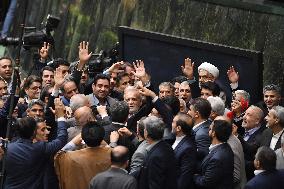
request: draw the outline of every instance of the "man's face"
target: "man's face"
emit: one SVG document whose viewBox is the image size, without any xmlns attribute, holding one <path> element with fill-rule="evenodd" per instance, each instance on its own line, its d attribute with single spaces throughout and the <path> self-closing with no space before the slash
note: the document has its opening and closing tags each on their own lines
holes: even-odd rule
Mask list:
<svg viewBox="0 0 284 189">
<path fill-rule="evenodd" d="M 11 78 L 13 70 L 12 63 L 9 59 L 4 59 L 0 60 L 0 76 L 4 78 L 5 80 L 9 81 Z"/>
<path fill-rule="evenodd" d="M 194 122 L 197 114 L 198 113 L 194 110 L 194 106 L 192 105 L 190 105 L 190 108 L 188 112 L 186 113 L 189 114 L 193 119 Z"/>
<path fill-rule="evenodd" d="M 86 84 L 89 78 L 88 70 L 84 70 L 82 73 L 81 79 L 80 80 L 80 84 Z"/>
<path fill-rule="evenodd" d="M 133 85 L 135 80 L 135 75 L 133 74 L 133 70 L 135 72 L 134 68 L 130 67 L 131 66 L 126 66 L 125 68 L 125 72 L 129 75 L 130 79 L 130 81 Z"/>
<path fill-rule="evenodd" d="M 94 95 L 99 99 L 106 99 L 109 94 L 110 86 L 110 84 L 108 80 L 106 79 L 98 79 L 96 84 L 93 84 L 92 86 Z"/>
<path fill-rule="evenodd" d="M 172 123 L 172 133 L 176 134 L 179 130 L 180 132 L 180 128 L 177 126 L 176 122 L 178 121 L 178 116 L 175 116 Z"/>
<path fill-rule="evenodd" d="M 180 83 L 176 82 L 175 82 L 174 86 L 175 90 L 175 95 L 178 99 L 179 97 L 179 91 Z"/>
<path fill-rule="evenodd" d="M 64 97 L 68 98 L 66 99 L 71 99 L 72 96 L 79 93 L 78 89 L 75 83 L 76 82 L 71 81 L 73 82 L 67 82 L 64 86 Z"/>
<path fill-rule="evenodd" d="M 129 113 L 132 114 L 137 112 L 142 104 L 141 98 L 139 92 L 137 91 L 128 91 L 126 94 L 125 92 L 124 99 L 127 103 L 129 107 Z"/>
<path fill-rule="evenodd" d="M 180 98 L 181 98 L 187 103 L 191 100 L 192 96 L 190 86 L 186 84 L 181 84 L 179 88 L 179 94 Z"/>
<path fill-rule="evenodd" d="M 201 96 L 199 97 L 206 99 L 210 96 L 213 96 L 213 94 L 211 90 L 203 88 L 201 88 Z"/>
<path fill-rule="evenodd" d="M 69 67 L 65 65 L 60 65 L 59 67 L 62 71 L 62 73 L 64 76 L 69 73 Z"/>
<path fill-rule="evenodd" d="M 30 100 L 35 99 L 39 99 L 42 87 L 41 83 L 39 82 L 34 82 L 28 87 L 30 88 L 25 89 L 25 91 L 27 95 Z"/>
<path fill-rule="evenodd" d="M 245 130 L 249 130 L 253 128 L 257 127 L 260 122 L 259 118 L 257 117 L 257 113 L 255 109 L 253 108 L 248 108 L 246 111 L 244 116 L 243 117 L 242 127 L 246 128 L 245 129 Z"/>
<path fill-rule="evenodd" d="M 112 74 L 111 72 L 110 83 L 110 88 L 113 89 L 116 84 L 117 74 L 118 73 L 113 72 Z"/>
<path fill-rule="evenodd" d="M 279 105 L 280 100 L 281 98 L 279 94 L 275 91 L 271 91 L 273 90 L 269 91 L 266 91 L 264 94 L 264 101 L 268 109 L 270 109 L 275 106 Z"/>
<path fill-rule="evenodd" d="M 32 109 L 27 109 L 27 114 L 29 117 L 38 118 L 36 117 L 40 118 L 43 118 L 44 116 L 44 109 L 41 105 L 35 104 L 30 108 Z"/>
<path fill-rule="evenodd" d="M 207 71 L 202 69 L 201 68 L 198 74 L 199 74 L 199 81 L 200 85 L 202 83 L 204 83 L 208 81 L 213 81 L 211 82 L 215 81 L 215 80 L 214 76 Z"/>
<path fill-rule="evenodd" d="M 54 73 L 53 71 L 45 70 L 44 70 L 42 74 L 42 84 L 43 86 L 50 85 L 54 85 Z"/>
<path fill-rule="evenodd" d="M 47 142 L 48 140 L 48 135 L 50 132 L 49 130 L 48 132 L 47 126 L 45 122 L 39 122 L 38 124 L 37 122 L 37 127 L 36 134 L 35 138 L 37 142 L 42 141 Z"/>
<path fill-rule="evenodd" d="M 1 80 L 0 83 L 0 97 L 1 97 L 8 94 L 7 87 L 7 86 L 6 82 L 5 82 Z"/>
<path fill-rule="evenodd" d="M 267 122 L 266 126 L 272 129 L 277 123 L 278 120 L 275 113 L 276 113 L 274 109 L 272 109 L 272 111 L 271 109 L 265 118 L 266 122 Z"/>
<path fill-rule="evenodd" d="M 119 82 L 119 85 L 117 89 L 121 92 L 124 92 L 125 88 L 130 85 L 130 80 L 129 76 L 124 76 L 124 78 L 123 76 Z"/>
<path fill-rule="evenodd" d="M 170 87 L 168 86 L 160 86 L 159 89 L 159 98 L 161 98 L 161 99 L 169 96 L 173 96 L 173 93 Z"/>
</svg>

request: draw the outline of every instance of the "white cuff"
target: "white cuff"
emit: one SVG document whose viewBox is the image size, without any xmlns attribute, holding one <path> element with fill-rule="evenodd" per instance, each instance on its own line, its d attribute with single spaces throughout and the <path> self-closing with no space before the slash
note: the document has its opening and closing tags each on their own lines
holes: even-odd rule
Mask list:
<svg viewBox="0 0 284 189">
<path fill-rule="evenodd" d="M 66 122 L 66 119 L 64 117 L 60 117 L 56 120 L 58 121 L 62 121 Z"/>
<path fill-rule="evenodd" d="M 156 96 L 154 96 L 156 97 L 152 99 L 152 103 L 155 103 L 158 99 L 160 97 Z"/>
<path fill-rule="evenodd" d="M 236 89 L 238 88 L 238 82 L 234 83 L 230 83 L 231 89 L 235 90 Z"/>
</svg>

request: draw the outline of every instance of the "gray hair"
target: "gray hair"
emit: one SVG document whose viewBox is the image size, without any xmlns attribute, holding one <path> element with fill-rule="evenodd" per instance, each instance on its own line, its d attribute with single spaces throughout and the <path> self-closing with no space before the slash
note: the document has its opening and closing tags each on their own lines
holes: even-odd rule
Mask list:
<svg viewBox="0 0 284 189">
<path fill-rule="evenodd" d="M 70 100 L 70 107 L 72 111 L 73 112 L 74 112 L 79 108 L 84 106 L 88 106 L 89 100 L 89 98 L 83 94 L 77 94 L 73 96 L 72 96 Z"/>
<path fill-rule="evenodd" d="M 250 94 L 244 90 L 237 90 L 233 93 L 241 95 L 244 99 L 245 100 L 249 102 L 250 100 Z"/>
<path fill-rule="evenodd" d="M 150 116 L 146 118 L 142 121 L 144 124 L 146 132 L 147 130 L 148 135 L 151 139 L 155 141 L 160 140 L 163 138 L 164 131 L 165 127 L 165 123 L 159 118 L 155 116 Z"/>
<path fill-rule="evenodd" d="M 225 109 L 225 105 L 223 101 L 220 97 L 217 97 L 209 96 L 207 99 L 211 105 L 212 110 L 210 110 L 216 113 L 220 116 L 224 115 Z"/>
<path fill-rule="evenodd" d="M 189 85 L 190 87 L 190 83 L 187 81 L 182 81 L 184 82 L 180 83 L 180 85 Z"/>
<path fill-rule="evenodd" d="M 31 100 L 28 104 L 28 109 L 31 109 L 34 105 L 38 105 L 43 107 L 44 108 L 45 107 L 44 102 L 38 99 L 35 99 Z"/>
<path fill-rule="evenodd" d="M 169 82 L 162 82 L 161 84 L 160 82 L 159 88 L 159 90 L 161 86 L 164 86 L 169 87 L 172 92 L 174 92 L 175 89 L 173 84 Z"/>
<path fill-rule="evenodd" d="M 280 123 L 281 127 L 284 127 L 284 107 L 280 106 L 276 106 L 272 108 L 274 111 L 276 116 L 279 120 L 279 125 Z"/>
<path fill-rule="evenodd" d="M 274 84 L 268 84 L 270 85 L 266 85 L 263 89 L 263 94 L 268 91 L 274 91 L 278 94 L 280 95 L 281 94 L 281 90 L 279 86 Z"/>
<path fill-rule="evenodd" d="M 263 111 L 261 111 L 263 110 L 258 107 L 254 105 L 252 105 L 248 108 L 253 108 L 256 112 L 257 117 L 260 122 L 263 118 L 264 116 L 264 115 Z"/>
</svg>

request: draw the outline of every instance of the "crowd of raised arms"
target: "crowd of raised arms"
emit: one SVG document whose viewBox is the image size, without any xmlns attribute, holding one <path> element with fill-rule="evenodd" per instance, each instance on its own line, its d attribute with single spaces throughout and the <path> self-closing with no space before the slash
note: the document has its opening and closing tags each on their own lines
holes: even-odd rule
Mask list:
<svg viewBox="0 0 284 189">
<path fill-rule="evenodd" d="M 146 70 L 143 60 L 138 60 L 132 63 L 122 61 L 115 63 L 93 77 L 89 76 L 88 63 L 91 56 L 88 42 L 83 41 L 79 45 L 79 61 L 74 65 L 59 57 L 48 67 L 47 60 L 50 45 L 46 43 L 39 49 L 40 59 L 35 62 L 35 69 L 31 75 L 19 82 L 15 91 L 12 86 L 13 66 L 12 59 L 8 57 L 0 57 L 0 137 L 9 141 L 6 150 L 0 147 L 1 161 L 5 163 L 5 172 L 4 189 L 11 189 L 137 189 L 243 189 L 263 189 L 284 188 L 284 145 L 284 107 L 280 106 L 281 98 L 279 86 L 272 84 L 263 87 L 263 100 L 255 104 L 250 103 L 250 94 L 239 85 L 239 75 L 233 66 L 228 70 L 227 77 L 230 82 L 231 94 L 224 92 L 222 85 L 215 83 L 219 76 L 219 68 L 208 62 L 204 62 L 197 68 L 189 57 L 184 62 L 176 63 L 182 73 L 171 80 L 160 83 L 158 89 L 154 89 L 150 74 Z M 8 136 L 6 136 L 9 109 L 11 100 L 14 100 L 11 129 Z M 197 70 L 199 78 L 193 77 Z"/>
</svg>

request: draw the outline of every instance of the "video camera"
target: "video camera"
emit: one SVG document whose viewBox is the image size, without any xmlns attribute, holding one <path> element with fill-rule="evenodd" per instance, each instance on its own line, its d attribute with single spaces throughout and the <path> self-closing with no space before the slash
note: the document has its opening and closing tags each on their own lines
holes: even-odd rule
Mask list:
<svg viewBox="0 0 284 189">
<path fill-rule="evenodd" d="M 18 44 L 22 43 L 24 48 L 27 50 L 31 48 L 32 47 L 41 47 L 44 42 L 50 43 L 52 45 L 54 44 L 54 40 L 52 34 L 51 36 L 51 31 L 52 31 L 57 28 L 58 25 L 60 21 L 61 20 L 57 17 L 53 16 L 49 14 L 47 17 L 47 20 L 44 29 L 38 31 L 37 32 L 35 27 L 25 27 L 24 30 L 24 34 L 22 38 L 23 39 L 18 38 L 8 37 L 0 39 L 0 45 L 7 46 L 11 46 L 9 45 L 15 46 L 20 45 Z"/>
</svg>

